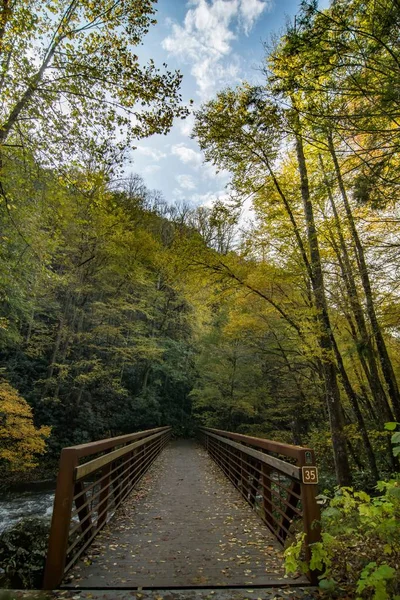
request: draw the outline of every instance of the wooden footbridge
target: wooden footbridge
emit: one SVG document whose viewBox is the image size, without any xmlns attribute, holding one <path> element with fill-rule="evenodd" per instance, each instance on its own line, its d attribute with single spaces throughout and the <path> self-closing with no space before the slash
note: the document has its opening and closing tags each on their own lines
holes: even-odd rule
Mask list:
<svg viewBox="0 0 400 600">
<path fill-rule="evenodd" d="M 113 590 L 192 589 L 304 586 L 314 582 L 315 574 L 289 579 L 284 574 L 282 554 L 283 544 L 296 532 L 305 531 L 308 551 L 309 545 L 319 540 L 319 509 L 316 499 L 317 472 L 312 449 L 201 427 L 197 441 L 171 440 L 171 428 L 163 427 L 67 448 L 62 451 L 59 470 L 44 581 L 44 589 L 67 588 L 86 590 Z"/>
</svg>

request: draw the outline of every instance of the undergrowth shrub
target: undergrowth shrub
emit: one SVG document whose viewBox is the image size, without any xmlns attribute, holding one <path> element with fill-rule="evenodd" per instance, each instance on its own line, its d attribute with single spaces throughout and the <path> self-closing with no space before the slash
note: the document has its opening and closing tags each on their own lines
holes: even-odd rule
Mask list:
<svg viewBox="0 0 400 600">
<path fill-rule="evenodd" d="M 322 511 L 321 522 L 322 530 L 321 541 L 311 545 L 311 559 L 309 567 L 303 558 L 305 534 L 301 533 L 296 536 L 296 542 L 285 550 L 285 564 L 287 573 L 300 572 L 306 573 L 309 569 L 320 571 L 320 587 L 327 592 L 334 593 L 343 591 L 349 598 L 381 600 L 400 600 L 400 478 L 397 476 L 385 481 L 378 482 L 377 489 L 378 495 L 372 496 L 363 491 L 356 491 L 350 487 L 337 488 L 333 497 L 319 496 L 328 506 Z M 400 433 L 393 433 L 394 456 L 399 456 Z M 396 424 L 387 424 L 387 429 L 394 431 Z"/>
<path fill-rule="evenodd" d="M 6 587 L 18 589 L 33 589 L 41 587 L 47 550 L 49 531 L 49 522 L 39 518 L 26 518 L 11 528 L 0 535 L 0 566 L 4 572 L 4 581 L 2 587 Z"/>
</svg>

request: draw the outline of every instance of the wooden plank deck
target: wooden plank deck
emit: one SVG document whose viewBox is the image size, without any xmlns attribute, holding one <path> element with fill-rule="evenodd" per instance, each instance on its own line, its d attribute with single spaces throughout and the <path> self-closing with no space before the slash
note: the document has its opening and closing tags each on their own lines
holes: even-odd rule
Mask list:
<svg viewBox="0 0 400 600">
<path fill-rule="evenodd" d="M 171 443 L 152 467 L 137 490 L 132 493 L 114 518 L 97 537 L 87 556 L 82 559 L 67 576 L 64 587 L 109 589 L 127 588 L 169 588 L 235 586 L 307 585 L 307 580 L 302 577 L 295 581 L 285 578 L 281 546 L 228 480 L 200 446 L 193 442 L 181 441 Z"/>
</svg>

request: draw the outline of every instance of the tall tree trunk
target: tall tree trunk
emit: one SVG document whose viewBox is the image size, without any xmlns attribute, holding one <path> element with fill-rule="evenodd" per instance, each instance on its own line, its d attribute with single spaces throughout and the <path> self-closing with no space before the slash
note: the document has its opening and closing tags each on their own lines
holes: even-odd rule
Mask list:
<svg viewBox="0 0 400 600">
<path fill-rule="evenodd" d="M 151 363 L 148 363 L 145 369 L 142 386 L 141 391 L 141 393 L 145 393 L 147 390 L 148 382 L 151 369 Z"/>
<path fill-rule="evenodd" d="M 332 359 L 334 352 L 331 334 L 332 330 L 329 317 L 325 293 L 323 274 L 317 234 L 315 223 L 313 207 L 310 194 L 307 169 L 298 115 L 297 113 L 295 125 L 296 148 L 301 184 L 301 189 L 306 227 L 312 276 L 311 280 L 317 313 L 318 327 L 318 340 L 321 352 L 321 362 L 325 387 L 326 402 L 328 410 L 334 455 L 336 475 L 339 486 L 351 485 L 351 474 L 348 456 L 339 388 L 337 378 L 336 366 Z"/>
<path fill-rule="evenodd" d="M 44 389 L 42 398 L 46 398 L 50 388 L 50 379 L 53 377 L 55 364 L 56 363 L 62 339 L 63 329 L 66 315 L 62 314 L 59 320 L 56 337 L 53 347 L 52 357 L 48 366 L 46 379 L 47 379 Z"/>
<path fill-rule="evenodd" d="M 323 161 L 320 154 L 319 158 L 324 177 L 324 180 L 334 217 L 336 230 L 338 235 L 340 247 L 338 249 L 333 239 L 333 246 L 336 253 L 349 300 L 350 305 L 355 321 L 359 335 L 355 335 L 356 343 L 356 348 L 373 396 L 375 401 L 380 408 L 381 415 L 387 420 L 393 420 L 393 414 L 380 380 L 380 376 L 378 367 L 375 357 L 375 350 L 371 342 L 358 292 L 350 258 L 344 236 L 340 219 L 333 196 L 331 186 L 326 175 Z M 365 355 L 368 363 L 368 367 L 365 359 Z"/>
<path fill-rule="evenodd" d="M 400 421 L 400 394 L 392 364 L 389 356 L 384 338 L 377 318 L 370 280 L 363 247 L 361 243 L 355 223 L 347 193 L 342 176 L 333 141 L 332 133 L 328 133 L 328 142 L 330 152 L 334 166 L 339 188 L 345 209 L 347 218 L 355 247 L 360 276 L 365 295 L 367 312 L 369 318 L 377 349 L 382 371 L 387 387 L 396 420 Z"/>
<path fill-rule="evenodd" d="M 342 357 L 335 339 L 333 333 L 331 333 L 331 337 L 339 372 L 343 386 L 348 397 L 355 417 L 362 437 L 368 461 L 373 478 L 377 482 L 379 478 L 379 474 L 375 456 L 369 437 L 362 412 L 359 405 L 358 398 L 352 386 L 347 374 Z"/>
</svg>

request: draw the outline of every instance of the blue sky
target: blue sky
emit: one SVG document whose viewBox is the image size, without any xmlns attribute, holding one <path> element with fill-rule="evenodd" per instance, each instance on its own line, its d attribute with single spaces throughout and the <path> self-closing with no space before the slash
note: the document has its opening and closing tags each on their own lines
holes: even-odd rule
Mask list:
<svg viewBox="0 0 400 600">
<path fill-rule="evenodd" d="M 291 17 L 298 12 L 299 0 L 158 0 L 157 11 L 157 24 L 145 38 L 140 53 L 143 60 L 152 57 L 159 66 L 166 61 L 169 70 L 178 69 L 183 73 L 182 92 L 183 100 L 186 104 L 192 98 L 195 108 L 215 95 L 217 91 L 229 85 L 235 85 L 244 80 L 252 82 L 262 82 L 261 67 L 264 55 L 263 41 L 269 41 L 272 34 L 278 34 L 283 30 L 287 17 Z M 228 173 L 216 173 L 212 166 L 203 164 L 203 157 L 195 141 L 190 139 L 193 116 L 183 121 L 178 121 L 167 136 L 154 136 L 140 142 L 133 154 L 133 163 L 129 170 L 140 174 L 149 188 L 161 190 L 168 203 L 183 201 L 195 205 L 210 205 L 216 198 L 224 198 L 229 177 Z"/>
</svg>

